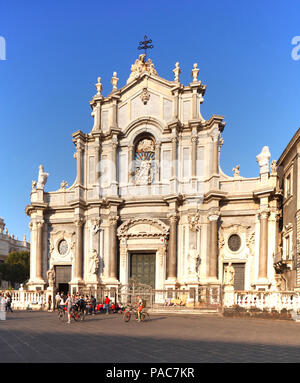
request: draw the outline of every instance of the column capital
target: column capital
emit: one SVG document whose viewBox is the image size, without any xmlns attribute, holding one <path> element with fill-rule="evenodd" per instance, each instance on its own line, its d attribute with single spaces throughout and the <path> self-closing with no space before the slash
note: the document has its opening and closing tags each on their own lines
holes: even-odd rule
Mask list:
<svg viewBox="0 0 300 383">
<path fill-rule="evenodd" d="M 217 127 L 215 127 L 212 131 L 210 135 L 215 143 L 216 142 L 217 142 L 219 138 L 220 134 L 219 128 Z"/>
<path fill-rule="evenodd" d="M 77 227 L 78 227 L 82 226 L 84 222 L 84 218 L 80 217 L 76 219 L 75 218 L 74 222 Z"/>
<path fill-rule="evenodd" d="M 262 208 L 264 209 L 260 209 L 258 215 L 259 219 L 268 219 L 268 218 L 270 214 L 270 209 L 268 208 Z"/>
<path fill-rule="evenodd" d="M 218 210 L 214 210 L 214 211 L 209 212 L 207 216 L 207 217 L 210 222 L 215 221 L 217 221 L 219 219 L 220 213 Z"/>
<path fill-rule="evenodd" d="M 174 214 L 170 214 L 168 217 L 170 221 L 171 225 L 172 224 L 178 223 L 177 222 L 179 219 L 178 215 L 175 213 Z"/>
<path fill-rule="evenodd" d="M 82 152 L 84 148 L 81 140 L 78 138 L 76 141 L 75 145 L 77 150 L 77 152 Z"/>
<path fill-rule="evenodd" d="M 117 223 L 119 218 L 118 216 L 109 216 L 109 224 L 110 226 L 114 226 L 118 224 Z"/>
</svg>

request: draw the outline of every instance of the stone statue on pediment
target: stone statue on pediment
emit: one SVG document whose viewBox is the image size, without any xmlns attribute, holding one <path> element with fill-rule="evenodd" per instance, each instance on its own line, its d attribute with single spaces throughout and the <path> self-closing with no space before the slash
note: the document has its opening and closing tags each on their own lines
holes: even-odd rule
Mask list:
<svg viewBox="0 0 300 383">
<path fill-rule="evenodd" d="M 260 173 L 268 173 L 269 171 L 269 162 L 271 155 L 268 146 L 264 146 L 260 154 L 258 155 L 257 155 L 256 159 L 259 165 L 260 169 Z"/>
<path fill-rule="evenodd" d="M 45 185 L 47 181 L 47 179 L 49 175 L 49 173 L 46 173 L 44 170 L 44 169 L 43 165 L 39 165 L 39 172 L 38 176 L 37 189 L 44 189 Z"/>
<path fill-rule="evenodd" d="M 233 173 L 234 173 L 233 176 L 234 177 L 239 177 L 240 175 L 240 165 L 237 165 L 236 167 L 232 169 Z"/>
<path fill-rule="evenodd" d="M 155 70 L 154 65 L 151 59 L 148 59 L 146 62 L 145 59 L 146 55 L 145 54 L 141 54 L 134 64 L 131 65 L 131 73 L 129 78 L 127 81 L 127 83 L 139 77 L 143 72 L 147 72 L 152 75 L 157 75 L 157 71 Z"/>
</svg>

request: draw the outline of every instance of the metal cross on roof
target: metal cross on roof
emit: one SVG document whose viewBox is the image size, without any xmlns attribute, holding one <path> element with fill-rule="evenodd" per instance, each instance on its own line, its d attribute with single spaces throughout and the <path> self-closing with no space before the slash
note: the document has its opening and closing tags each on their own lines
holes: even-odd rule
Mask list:
<svg viewBox="0 0 300 383">
<path fill-rule="evenodd" d="M 148 38 L 145 34 L 144 39 L 144 41 L 140 41 L 139 44 L 138 49 L 140 50 L 144 49 L 145 51 L 145 57 L 147 53 L 147 49 L 152 49 L 154 46 L 150 43 L 152 43 L 152 39 L 147 40 Z"/>
</svg>

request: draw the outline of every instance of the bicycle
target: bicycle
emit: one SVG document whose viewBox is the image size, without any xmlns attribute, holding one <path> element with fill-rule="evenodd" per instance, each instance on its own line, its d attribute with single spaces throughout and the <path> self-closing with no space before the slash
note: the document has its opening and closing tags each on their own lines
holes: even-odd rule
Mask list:
<svg viewBox="0 0 300 383">
<path fill-rule="evenodd" d="M 136 308 L 131 306 L 128 306 L 123 315 L 123 319 L 126 323 L 130 321 L 131 317 L 131 315 L 135 315 L 135 319 L 138 320 L 138 312 Z M 149 320 L 150 320 L 150 316 L 148 312 L 142 311 L 140 314 L 140 318 L 141 322 L 145 322 Z"/>
<path fill-rule="evenodd" d="M 70 311 L 70 317 L 74 319 L 74 321 L 82 321 L 85 319 L 85 315 L 84 311 L 79 310 L 74 307 L 72 307 Z M 58 317 L 61 321 L 65 321 L 66 320 L 67 312 L 67 308 L 65 307 L 59 307 L 58 316 Z"/>
<path fill-rule="evenodd" d="M 70 315 L 74 320 L 75 321 L 80 321 L 78 320 L 83 321 L 85 318 L 85 312 L 81 310 L 77 310 L 79 309 L 73 306 L 70 311 Z"/>
<path fill-rule="evenodd" d="M 66 307 L 59 306 L 58 311 L 58 318 L 62 321 L 66 320 L 65 319 L 66 313 L 67 310 Z"/>
</svg>

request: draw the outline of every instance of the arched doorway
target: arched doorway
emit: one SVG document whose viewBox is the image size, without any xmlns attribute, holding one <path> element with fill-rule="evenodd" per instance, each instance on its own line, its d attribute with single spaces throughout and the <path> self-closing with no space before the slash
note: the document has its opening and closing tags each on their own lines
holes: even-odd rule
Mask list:
<svg viewBox="0 0 300 383">
<path fill-rule="evenodd" d="M 163 289 L 166 278 L 166 250 L 169 231 L 169 227 L 160 220 L 148 218 L 136 218 L 125 222 L 118 228 L 118 236 L 120 240 L 120 280 L 121 284 L 128 284 L 131 278 L 138 283 L 152 286 L 155 289 Z"/>
</svg>

